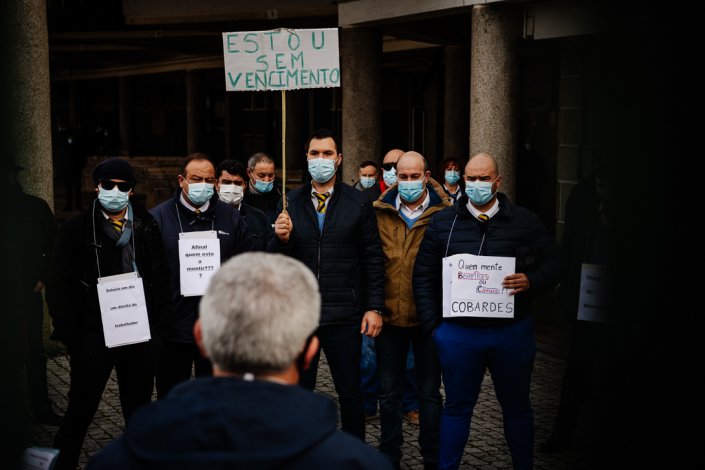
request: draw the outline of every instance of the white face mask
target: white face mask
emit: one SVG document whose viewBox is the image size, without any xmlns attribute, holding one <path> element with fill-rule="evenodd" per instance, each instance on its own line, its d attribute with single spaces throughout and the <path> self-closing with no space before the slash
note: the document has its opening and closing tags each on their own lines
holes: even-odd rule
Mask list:
<svg viewBox="0 0 705 470">
<path fill-rule="evenodd" d="M 220 185 L 218 192 L 220 200 L 226 203 L 234 205 L 239 205 L 243 199 L 244 191 L 243 186 L 239 186 L 234 184 L 230 184 L 226 185 Z"/>
</svg>

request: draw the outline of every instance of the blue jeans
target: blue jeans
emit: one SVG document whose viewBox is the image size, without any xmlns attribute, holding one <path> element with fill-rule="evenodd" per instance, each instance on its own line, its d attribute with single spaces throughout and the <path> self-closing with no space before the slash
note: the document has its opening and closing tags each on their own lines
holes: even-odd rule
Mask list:
<svg viewBox="0 0 705 470">
<path fill-rule="evenodd" d="M 506 326 L 478 328 L 463 326 L 444 320 L 433 334 L 441 365 L 446 396 L 446 400 L 441 419 L 439 461 L 439 469 L 458 469 L 469 435 L 471 418 L 486 369 L 490 370 L 496 395 L 502 409 L 505 435 L 515 469 L 533 469 L 533 451 L 534 427 L 533 412 L 530 401 L 530 384 L 536 348 L 533 330 L 533 319 L 528 317 Z"/>
<path fill-rule="evenodd" d="M 380 391 L 380 384 L 375 346 L 375 340 L 363 334 L 362 341 L 362 358 L 361 362 L 362 386 L 365 413 L 369 415 L 376 415 Z M 405 413 L 419 409 L 414 368 L 414 358 L 412 350 L 410 349 L 407 357 L 404 388 L 403 393 L 403 409 Z"/>
<path fill-rule="evenodd" d="M 339 398 L 341 426 L 343 430 L 365 441 L 365 421 L 361 385 L 360 363 L 361 359 L 361 342 L 360 325 L 356 324 L 349 324 L 324 325 L 317 328 L 316 335 L 320 339 L 321 349 L 325 352 L 335 388 Z M 313 359 L 309 369 L 304 372 L 300 379 L 300 385 L 312 391 L 315 387 L 318 364 L 320 355 L 320 350 Z"/>
<path fill-rule="evenodd" d="M 438 459 L 439 431 L 442 403 L 440 391 L 441 378 L 440 367 L 434 342 L 430 335 L 423 333 L 419 327 L 411 327 L 405 328 L 385 325 L 380 335 L 375 340 L 380 378 L 381 435 L 379 449 L 395 463 L 399 463 L 401 456 L 401 447 L 403 443 L 402 420 L 402 401 L 407 357 L 412 347 L 415 360 L 415 368 L 420 417 L 420 430 L 418 440 L 424 464 L 435 465 Z"/>
</svg>

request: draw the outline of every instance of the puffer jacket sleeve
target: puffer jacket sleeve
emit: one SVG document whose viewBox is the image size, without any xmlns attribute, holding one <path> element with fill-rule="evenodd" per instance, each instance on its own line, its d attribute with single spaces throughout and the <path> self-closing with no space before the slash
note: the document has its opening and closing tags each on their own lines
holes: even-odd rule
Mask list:
<svg viewBox="0 0 705 470">
<path fill-rule="evenodd" d="M 443 245 L 438 233 L 439 213 L 431 218 L 423 237 L 415 262 L 412 283 L 417 312 L 422 330 L 429 333 L 438 326 L 442 317 L 442 271 Z"/>
<path fill-rule="evenodd" d="M 362 261 L 365 278 L 366 298 L 366 310 L 383 310 L 384 303 L 385 264 L 376 217 L 371 203 L 365 202 L 362 206 L 362 216 L 363 222 L 360 227 L 359 244 L 360 258 Z"/>
</svg>

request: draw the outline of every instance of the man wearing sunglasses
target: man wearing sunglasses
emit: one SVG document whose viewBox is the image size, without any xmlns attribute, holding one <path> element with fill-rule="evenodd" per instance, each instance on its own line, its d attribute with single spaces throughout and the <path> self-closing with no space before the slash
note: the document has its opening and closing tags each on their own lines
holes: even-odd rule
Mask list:
<svg viewBox="0 0 705 470">
<path fill-rule="evenodd" d="M 239 212 L 230 205 L 221 201 L 215 191 L 216 179 L 214 166 L 208 156 L 202 153 L 192 153 L 185 159 L 178 179 L 180 188 L 176 192 L 173 198 L 162 203 L 151 210 L 162 232 L 170 274 L 174 311 L 170 317 L 168 333 L 156 379 L 157 395 L 161 400 L 176 384 L 190 379 L 193 367 L 197 377 L 212 375 L 211 363 L 199 353 L 193 335 L 193 326 L 198 316 L 198 306 L 201 296 L 193 292 L 185 292 L 181 290 L 190 287 L 191 283 L 183 283 L 181 278 L 189 273 L 181 271 L 181 259 L 187 260 L 178 240 L 191 237 L 195 240 L 216 237 L 220 253 L 220 264 L 238 254 L 252 249 L 251 239 Z"/>
<path fill-rule="evenodd" d="M 364 190 L 363 193 L 371 203 L 377 200 L 386 190 L 397 182 L 397 178 L 396 163 L 404 151 L 400 149 L 392 149 L 385 154 L 381 167 L 382 173 L 382 178 L 379 179 L 379 182 L 370 188 Z"/>
<path fill-rule="evenodd" d="M 52 338 L 66 345 L 70 360 L 70 378 L 69 401 L 63 420 L 55 437 L 53 447 L 61 449 L 55 469 L 76 469 L 87 430 L 100 403 L 104 389 L 112 370 L 116 369 L 123 415 L 127 423 L 138 407 L 151 401 L 156 361 L 165 331 L 165 320 L 170 312 L 170 289 L 161 233 L 154 219 L 145 208 L 132 199 L 135 182 L 133 170 L 129 163 L 119 158 L 110 158 L 97 165 L 92 175 L 97 196 L 86 211 L 61 225 L 55 247 L 46 289 L 46 296 L 54 329 Z M 111 276 L 135 273 L 141 278 L 145 296 L 132 296 L 130 300 L 146 302 L 151 341 L 106 348 L 98 288 L 99 280 Z"/>
<path fill-rule="evenodd" d="M 248 229 L 255 251 L 265 251 L 267 242 L 272 232 L 272 227 L 265 212 L 243 202 L 244 195 L 248 188 L 247 175 L 244 165 L 236 160 L 230 159 L 221 162 L 216 169 L 217 181 L 216 188 L 220 200 L 230 205 L 240 212 L 240 215 Z"/>
</svg>

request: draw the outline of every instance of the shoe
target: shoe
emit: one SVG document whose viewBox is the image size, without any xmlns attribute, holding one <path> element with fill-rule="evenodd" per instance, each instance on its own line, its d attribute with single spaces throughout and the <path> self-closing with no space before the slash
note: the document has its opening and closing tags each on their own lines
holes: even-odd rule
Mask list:
<svg viewBox="0 0 705 470">
<path fill-rule="evenodd" d="M 561 452 L 570 449 L 572 446 L 572 440 L 569 433 L 558 433 L 554 432 L 550 437 L 539 446 L 539 452 L 546 454 L 552 454 Z"/>
<path fill-rule="evenodd" d="M 34 421 L 37 423 L 43 424 L 51 426 L 59 426 L 64 418 L 60 415 L 51 410 L 38 414 L 34 416 Z"/>
<path fill-rule="evenodd" d="M 419 415 L 419 411 L 417 410 L 413 410 L 408 412 L 404 413 L 404 419 L 411 424 L 418 427 L 420 423 Z"/>
</svg>

